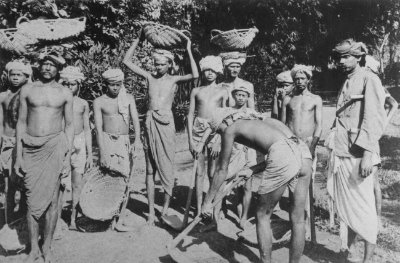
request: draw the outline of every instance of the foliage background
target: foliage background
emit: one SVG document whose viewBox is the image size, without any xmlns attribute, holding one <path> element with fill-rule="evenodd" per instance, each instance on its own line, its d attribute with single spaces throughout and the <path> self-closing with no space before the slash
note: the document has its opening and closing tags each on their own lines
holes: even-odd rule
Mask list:
<svg viewBox="0 0 400 263">
<path fill-rule="evenodd" d="M 81 96 L 90 102 L 104 92 L 101 73 L 109 67 L 121 67 L 127 75 L 125 85 L 130 93 L 134 93 L 141 115 L 146 111 L 147 89 L 144 80 L 129 72 L 121 63 L 124 55 L 140 28 L 137 22 L 143 20 L 159 22 L 180 29 L 186 29 L 192 32 L 193 51 L 196 61 L 209 54 L 219 54 L 219 49 L 209 43 L 211 29 L 229 30 L 233 28 L 247 28 L 256 26 L 260 31 L 247 52 L 249 57 L 242 70 L 241 77 L 255 84 L 256 101 L 259 111 L 266 111 L 275 86 L 275 76 L 283 70 L 289 69 L 296 63 L 310 64 L 316 67 L 313 89 L 321 93 L 337 90 L 337 73 L 329 68 L 330 62 L 329 58 L 330 52 L 335 43 L 345 38 L 352 37 L 367 44 L 371 53 L 378 57 L 382 57 L 385 68 L 384 82 L 389 84 L 398 79 L 399 66 L 396 50 L 398 42 L 398 23 L 400 19 L 400 1 L 394 0 L 238 0 L 223 0 L 219 1 L 205 0 L 63 0 L 0 0 L 0 27 L 5 28 L 14 27 L 18 17 L 23 16 L 33 19 L 41 17 L 55 18 L 56 14 L 47 7 L 53 2 L 70 17 L 87 16 L 87 27 L 85 33 L 76 38 L 67 40 L 68 44 L 65 53 L 69 64 L 79 65 L 87 78 L 81 91 Z M 200 82 L 181 85 L 178 90 L 173 108 L 178 129 L 183 129 L 190 90 Z M 150 58 L 151 44 L 144 43 L 138 50 L 133 61 L 147 70 L 152 70 L 152 62 Z M 183 49 L 176 51 L 181 74 L 187 72 L 190 68 Z M 0 55 L 0 65 L 1 69 L 13 56 L 1 50 Z M 384 49 L 379 50 L 386 34 L 389 38 Z"/>
</svg>

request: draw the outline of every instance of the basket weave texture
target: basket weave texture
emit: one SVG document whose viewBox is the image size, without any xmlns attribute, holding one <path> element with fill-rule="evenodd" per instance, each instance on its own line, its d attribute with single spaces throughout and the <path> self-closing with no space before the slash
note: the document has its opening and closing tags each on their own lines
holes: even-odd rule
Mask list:
<svg viewBox="0 0 400 263">
<path fill-rule="evenodd" d="M 0 32 L 0 48 L 4 49 L 8 51 L 14 52 L 18 54 L 23 54 L 27 53 L 27 46 L 32 45 L 38 42 L 38 40 L 32 36 L 16 28 L 12 28 L 8 29 L 1 29 Z"/>
<path fill-rule="evenodd" d="M 47 19 L 29 20 L 25 18 L 23 19 L 28 21 L 21 23 L 21 20 L 17 21 L 17 28 L 23 32 L 24 32 L 39 40 L 45 40 L 49 41 L 54 40 L 59 40 L 78 35 L 85 30 L 86 17 L 79 17 L 81 18 L 65 19 Z"/>
<path fill-rule="evenodd" d="M 218 46 L 222 49 L 226 51 L 237 51 L 246 49 L 252 42 L 257 33 L 259 32 L 256 27 L 248 29 L 235 29 L 227 31 L 222 31 L 215 29 L 211 30 L 211 43 L 212 43 Z"/>
<path fill-rule="evenodd" d="M 80 197 L 80 206 L 84 215 L 91 219 L 103 221 L 109 220 L 120 213 L 120 208 L 124 198 L 127 185 L 124 178 L 119 176 L 113 176 L 108 173 L 103 171 L 97 167 L 89 170 L 85 174 L 88 178 L 82 190 Z"/>
<path fill-rule="evenodd" d="M 147 39 L 154 47 L 159 48 L 168 49 L 172 48 L 181 47 L 186 42 L 188 37 L 190 37 L 190 33 L 185 30 L 178 30 L 168 26 L 152 22 L 143 22 L 142 24 L 144 33 Z"/>
</svg>

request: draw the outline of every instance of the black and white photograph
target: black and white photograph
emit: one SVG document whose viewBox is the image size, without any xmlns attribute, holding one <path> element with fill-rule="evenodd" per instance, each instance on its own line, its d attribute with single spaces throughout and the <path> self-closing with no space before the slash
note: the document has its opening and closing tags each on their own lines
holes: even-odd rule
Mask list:
<svg viewBox="0 0 400 263">
<path fill-rule="evenodd" d="M 218 263 L 400 263 L 400 13 L 400 0 L 0 0 L 0 263 Z"/>
</svg>

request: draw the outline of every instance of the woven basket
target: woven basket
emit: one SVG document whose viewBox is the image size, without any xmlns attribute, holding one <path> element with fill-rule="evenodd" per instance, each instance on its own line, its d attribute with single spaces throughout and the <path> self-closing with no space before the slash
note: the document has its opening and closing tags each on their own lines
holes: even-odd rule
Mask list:
<svg viewBox="0 0 400 263">
<path fill-rule="evenodd" d="M 20 17 L 17 21 L 17 28 L 22 31 L 40 40 L 47 40 L 47 41 L 63 39 L 78 35 L 85 30 L 86 17 L 84 17 L 69 19 L 46 19 L 30 20 L 24 17 Z"/>
<path fill-rule="evenodd" d="M 144 33 L 147 39 L 154 47 L 166 49 L 178 47 L 182 47 L 182 44 L 186 43 L 187 39 L 191 36 L 190 35 L 189 31 L 185 30 L 178 30 L 168 26 L 152 22 L 144 22 L 140 24 L 142 24 Z"/>
<path fill-rule="evenodd" d="M 98 168 L 94 168 L 86 172 L 85 177 L 87 177 L 87 181 L 82 190 L 80 197 L 80 206 L 84 215 L 92 219 L 103 221 L 109 220 L 120 213 L 120 208 L 124 198 L 127 185 L 125 179 L 119 176 L 112 176 L 108 173 L 104 172 Z"/>
<path fill-rule="evenodd" d="M 211 30 L 211 43 L 217 45 L 221 48 L 226 51 L 233 51 L 244 50 L 249 46 L 256 35 L 259 31 L 256 27 L 248 29 L 235 29 L 227 31 L 222 31 L 215 29 Z"/>
<path fill-rule="evenodd" d="M 18 54 L 24 54 L 27 52 L 26 48 L 30 45 L 37 43 L 37 39 L 28 34 L 25 33 L 15 28 L 11 28 L 9 29 L 1 29 L 0 32 L 0 48 L 4 49 L 8 51 L 14 52 Z"/>
</svg>

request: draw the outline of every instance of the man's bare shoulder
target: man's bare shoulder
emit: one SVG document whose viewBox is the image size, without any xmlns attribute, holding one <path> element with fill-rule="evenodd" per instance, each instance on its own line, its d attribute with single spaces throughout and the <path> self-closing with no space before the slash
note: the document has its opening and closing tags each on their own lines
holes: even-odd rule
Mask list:
<svg viewBox="0 0 400 263">
<path fill-rule="evenodd" d="M 11 91 L 7 90 L 0 93 L 0 102 L 4 101 L 8 96 L 8 95 L 10 92 Z"/>
<path fill-rule="evenodd" d="M 81 105 L 84 106 L 88 106 L 88 102 L 86 100 L 79 97 L 76 97 L 76 101 Z"/>
<path fill-rule="evenodd" d="M 317 103 L 322 102 L 322 98 L 318 95 L 310 92 L 309 95 L 312 100 Z"/>
<path fill-rule="evenodd" d="M 106 103 L 105 102 L 106 95 L 104 94 L 102 95 L 99 97 L 98 97 L 93 101 L 94 105 L 98 105 L 100 106 Z"/>
</svg>

